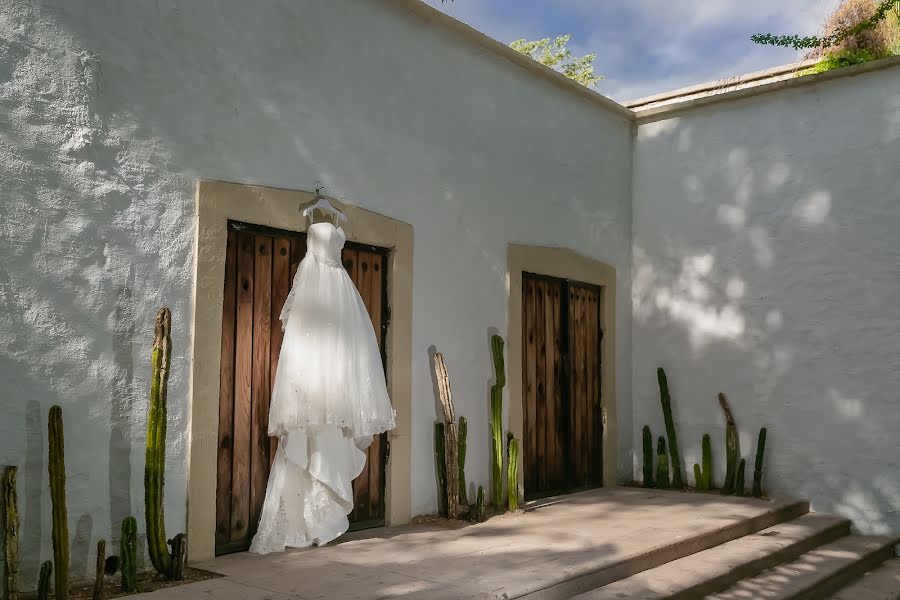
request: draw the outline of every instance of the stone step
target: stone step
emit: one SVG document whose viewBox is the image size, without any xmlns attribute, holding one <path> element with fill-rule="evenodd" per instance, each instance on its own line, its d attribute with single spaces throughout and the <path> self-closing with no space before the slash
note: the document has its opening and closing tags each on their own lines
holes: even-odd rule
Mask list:
<svg viewBox="0 0 900 600">
<path fill-rule="evenodd" d="M 765 598 L 769 600 L 822 600 L 894 556 L 894 549 L 897 539 L 893 537 L 850 535 L 806 553 L 793 562 L 769 569 L 756 576 L 742 581 L 722 592 L 706 597 L 717 600 L 745 600 L 749 598 Z"/>
<path fill-rule="evenodd" d="M 597 567 L 562 565 L 556 569 L 555 582 L 538 581 L 534 576 L 519 577 L 517 586 L 510 586 L 503 590 L 502 598 L 519 598 L 531 600 L 564 600 L 656 567 L 803 516 L 809 512 L 809 502 L 805 500 L 783 500 L 768 503 L 766 510 L 752 517 L 735 520 L 731 514 L 723 513 L 719 516 L 725 524 L 713 530 L 699 531 L 693 535 L 682 535 L 678 540 L 667 540 L 657 545 L 646 545 L 639 551 L 630 555 L 620 548 L 623 542 L 610 541 L 615 553 L 622 557 L 618 560 L 609 560 L 609 555 L 597 555 Z M 706 495 L 681 492 L 653 491 L 662 507 L 669 502 L 702 502 Z M 720 501 L 728 504 L 740 500 L 731 496 L 716 496 Z M 666 531 L 664 525 L 657 533 Z M 637 517 L 645 509 L 637 510 Z M 623 509 L 618 506 L 617 510 L 620 514 Z M 501 589 L 496 585 L 491 589 Z M 764 501 L 752 500 L 757 503 Z"/>
<path fill-rule="evenodd" d="M 894 558 L 872 571 L 866 574 L 857 581 L 846 587 L 831 597 L 831 600 L 900 600 L 900 558 Z"/>
<path fill-rule="evenodd" d="M 827 515 L 807 514 L 800 517 L 671 562 L 577 596 L 577 600 L 619 600 L 626 598 L 633 600 L 682 600 L 698 598 L 724 590 L 741 580 L 757 575 L 764 570 L 793 560 L 807 552 L 849 534 L 850 522 L 845 519 Z"/>
</svg>

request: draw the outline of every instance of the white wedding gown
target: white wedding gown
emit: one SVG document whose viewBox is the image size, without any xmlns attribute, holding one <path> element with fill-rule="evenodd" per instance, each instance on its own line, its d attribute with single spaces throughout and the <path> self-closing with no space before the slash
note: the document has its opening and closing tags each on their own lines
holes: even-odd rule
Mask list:
<svg viewBox="0 0 900 600">
<path fill-rule="evenodd" d="M 285 330 L 270 404 L 269 434 L 280 439 L 268 481 L 261 518 L 249 551 L 261 554 L 284 551 L 285 547 L 302 547 L 327 544 L 345 532 L 349 525 L 347 516 L 353 509 L 352 481 L 361 473 L 366 461 L 365 451 L 375 435 L 395 428 L 395 416 L 387 393 L 381 356 L 373 327 L 363 301 L 339 258 L 346 239 L 342 229 L 324 221 L 310 226 L 307 235 L 307 252 L 300 264 L 280 317 Z"/>
</svg>

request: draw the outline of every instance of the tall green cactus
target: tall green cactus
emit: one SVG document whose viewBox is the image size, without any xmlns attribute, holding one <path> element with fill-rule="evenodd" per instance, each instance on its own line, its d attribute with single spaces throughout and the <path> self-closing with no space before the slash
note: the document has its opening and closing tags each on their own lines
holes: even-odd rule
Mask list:
<svg viewBox="0 0 900 600">
<path fill-rule="evenodd" d="M 711 442 L 710 434 L 704 434 L 701 445 L 702 449 L 702 463 L 703 485 L 703 490 L 708 490 L 712 489 L 714 485 L 712 461 Z"/>
<path fill-rule="evenodd" d="M 160 308 L 156 316 L 155 335 L 151 357 L 152 375 L 147 426 L 145 470 L 144 476 L 146 517 L 146 531 L 148 552 L 152 563 L 157 572 L 166 577 L 171 577 L 171 559 L 166 542 L 164 506 L 165 455 L 167 418 L 167 387 L 170 368 L 171 352 L 171 312 L 166 308 Z"/>
<path fill-rule="evenodd" d="M 504 358 L 504 340 L 496 334 L 491 337 L 491 345 L 492 357 L 495 369 L 496 383 L 491 387 L 490 402 L 491 419 L 490 424 L 493 445 L 492 454 L 492 462 L 491 499 L 494 506 L 497 510 L 501 510 L 503 502 L 502 494 L 503 442 L 502 415 L 502 397 L 506 381 Z"/>
<path fill-rule="evenodd" d="M 738 460 L 738 436 L 735 422 L 726 398 L 723 393 L 718 393 L 718 399 L 726 419 L 726 477 L 721 492 L 723 494 L 733 494 L 735 489 L 735 483 L 736 471 Z"/>
<path fill-rule="evenodd" d="M 684 485 L 682 477 L 682 471 L 680 454 L 678 448 L 676 434 L 672 412 L 670 395 L 665 370 L 660 367 L 657 371 L 657 375 L 660 392 L 660 396 L 669 446 L 669 453 L 671 457 L 672 487 L 678 489 L 682 489 Z"/>
<path fill-rule="evenodd" d="M 745 475 L 746 459 L 742 458 L 741 459 L 737 468 L 735 478 L 735 494 L 738 496 L 745 496 Z"/>
<path fill-rule="evenodd" d="M 129 516 L 122 520 L 122 532 L 120 544 L 121 566 L 121 582 L 122 590 L 127 593 L 135 592 L 138 590 L 137 579 L 137 523 L 135 517 Z"/>
<path fill-rule="evenodd" d="M 668 489 L 670 486 L 668 460 L 666 452 L 666 442 L 664 437 L 660 436 L 658 440 L 657 453 L 657 459 L 658 459 L 656 475 L 656 487 L 660 489 Z"/>
<path fill-rule="evenodd" d="M 460 416 L 458 430 L 458 463 L 459 495 L 458 500 L 460 506 L 468 506 L 467 492 L 467 488 L 465 476 L 465 466 L 467 446 L 467 421 L 465 417 Z"/>
<path fill-rule="evenodd" d="M 45 561 L 41 566 L 39 577 L 37 592 L 37 600 L 50 600 L 50 590 L 51 586 L 50 582 L 53 569 L 53 563 L 50 561 Z"/>
<path fill-rule="evenodd" d="M 4 471 L 2 486 L 4 522 L 4 577 L 7 600 L 17 600 L 18 596 L 19 548 L 19 521 L 17 501 L 17 466 L 7 466 Z"/>
<path fill-rule="evenodd" d="M 476 500 L 475 521 L 480 523 L 486 521 L 486 511 L 484 490 L 483 486 L 479 486 L 477 492 Z"/>
<path fill-rule="evenodd" d="M 642 430 L 643 442 L 643 487 L 650 488 L 654 487 L 653 466 L 653 442 L 651 430 L 649 426 L 645 425 Z"/>
<path fill-rule="evenodd" d="M 511 512 L 518 510 L 518 463 L 519 441 L 513 437 L 512 433 L 508 433 L 507 437 L 508 457 L 508 471 L 507 478 L 508 500 L 508 510 Z"/>
<path fill-rule="evenodd" d="M 762 479 L 763 463 L 766 440 L 767 432 L 767 428 L 761 428 L 759 433 L 756 457 L 755 462 L 752 492 L 753 497 L 757 498 L 761 498 L 763 494 L 762 487 Z"/>
<path fill-rule="evenodd" d="M 60 600 L 67 600 L 69 591 L 68 583 L 69 565 L 69 544 L 65 485 L 66 479 L 64 449 L 64 431 L 62 411 L 58 405 L 50 408 L 48 426 L 49 452 L 48 467 L 52 509 L 52 541 L 54 560 L 55 579 L 54 583 L 55 599 Z"/>
<path fill-rule="evenodd" d="M 446 461 L 445 444 L 444 423 L 440 421 L 436 421 L 434 426 L 435 466 L 436 481 L 438 486 L 438 513 L 443 516 L 447 516 L 447 482 Z"/>
</svg>

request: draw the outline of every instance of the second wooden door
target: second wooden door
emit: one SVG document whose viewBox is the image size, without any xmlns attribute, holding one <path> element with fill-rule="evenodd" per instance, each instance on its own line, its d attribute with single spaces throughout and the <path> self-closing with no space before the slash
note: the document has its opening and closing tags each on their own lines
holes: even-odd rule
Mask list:
<svg viewBox="0 0 900 600">
<path fill-rule="evenodd" d="M 583 283 L 526 273 L 523 277 L 522 301 L 523 313 L 523 374 L 524 433 L 523 446 L 525 497 L 530 499 L 602 485 L 602 431 L 600 385 L 600 353 L 602 334 L 600 323 L 601 288 Z"/>
</svg>

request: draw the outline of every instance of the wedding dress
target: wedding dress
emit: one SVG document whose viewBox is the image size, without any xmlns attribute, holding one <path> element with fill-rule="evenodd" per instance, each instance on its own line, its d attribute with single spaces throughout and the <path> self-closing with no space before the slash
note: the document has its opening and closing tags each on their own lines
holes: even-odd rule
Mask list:
<svg viewBox="0 0 900 600">
<path fill-rule="evenodd" d="M 374 436 L 395 427 L 395 414 L 388 398 L 381 356 L 372 323 L 360 295 L 339 259 L 347 237 L 342 229 L 327 222 L 311 224 L 307 233 L 307 252 L 299 266 L 280 317 L 284 333 L 272 394 L 268 432 L 280 439 L 270 474 L 258 529 L 249 551 L 261 554 L 284 551 L 285 547 L 302 547 L 327 544 L 345 532 L 349 526 L 347 516 L 353 508 L 352 482 L 366 465 L 366 450 Z"/>
</svg>

